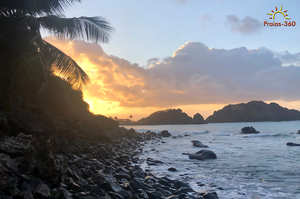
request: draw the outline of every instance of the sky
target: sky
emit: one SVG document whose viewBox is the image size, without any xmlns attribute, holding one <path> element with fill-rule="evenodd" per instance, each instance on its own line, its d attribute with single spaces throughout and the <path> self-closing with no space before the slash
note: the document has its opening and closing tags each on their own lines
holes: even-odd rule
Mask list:
<svg viewBox="0 0 300 199">
<path fill-rule="evenodd" d="M 212 48 L 222 48 L 229 49 L 243 46 L 253 49 L 261 47 L 266 47 L 278 51 L 282 51 L 299 52 L 299 28 L 263 28 L 263 21 L 269 17 L 266 14 L 276 7 L 282 5 L 284 9 L 287 9 L 290 17 L 297 22 L 299 17 L 300 2 L 296 0 L 281 1 L 275 0 L 246 0 L 242 1 L 232 0 L 211 0 L 207 1 L 203 0 L 85 0 L 80 4 L 76 4 L 68 9 L 65 15 L 69 17 L 80 16 L 103 16 L 112 24 L 115 29 L 110 42 L 103 46 L 105 51 L 116 56 L 125 58 L 144 67 L 148 60 L 154 57 L 163 58 L 169 56 L 180 46 L 188 41 L 204 43 Z M 260 23 L 256 33 L 242 34 L 231 30 L 227 17 L 232 15 L 241 20 L 248 16 L 255 19 Z"/>
<path fill-rule="evenodd" d="M 180 108 L 191 115 L 198 112 L 206 117 L 214 111 L 230 103 L 246 102 L 252 100 L 274 101 L 290 108 L 300 109 L 300 94 L 298 87 L 300 83 L 300 55 L 298 23 L 300 3 L 296 0 L 283 1 L 263 0 L 239 1 L 235 0 L 126 0 L 85 0 L 81 4 L 77 4 L 67 9 L 66 17 L 91 16 L 101 16 L 106 18 L 115 29 L 108 44 L 95 44 L 78 41 L 62 41 L 51 38 L 46 38 L 52 43 L 75 59 L 80 65 L 91 76 L 91 82 L 83 91 L 85 100 L 90 104 L 90 110 L 95 113 L 126 118 L 133 114 L 133 119 L 144 117 L 154 111 L 169 108 Z M 272 22 L 267 14 L 281 5 L 291 19 L 296 22 L 296 27 L 264 27 L 264 21 Z M 277 15 L 276 21 L 283 22 L 283 17 Z"/>
</svg>

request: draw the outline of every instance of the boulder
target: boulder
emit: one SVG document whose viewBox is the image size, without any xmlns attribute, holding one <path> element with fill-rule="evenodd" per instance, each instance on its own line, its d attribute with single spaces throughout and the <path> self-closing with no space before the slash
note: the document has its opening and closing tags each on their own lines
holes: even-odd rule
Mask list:
<svg viewBox="0 0 300 199">
<path fill-rule="evenodd" d="M 31 150 L 32 144 L 31 146 L 32 141 L 32 137 L 30 135 L 26 135 L 22 133 L 21 132 L 18 136 L 14 137 L 3 137 L 0 141 L 0 151 L 4 153 L 8 154 L 12 156 L 19 156 L 24 155 L 24 153 Z"/>
<path fill-rule="evenodd" d="M 167 169 L 169 170 L 167 171 L 176 172 L 177 170 L 177 169 L 173 167 L 171 167 Z"/>
<path fill-rule="evenodd" d="M 193 145 L 193 146 L 201 148 L 208 148 L 208 146 L 203 144 L 203 143 L 197 140 L 193 140 L 191 141 Z"/>
<path fill-rule="evenodd" d="M 289 142 L 285 145 L 290 146 L 300 146 L 300 144 L 296 143 Z"/>
<path fill-rule="evenodd" d="M 184 155 L 188 155 L 189 157 L 189 159 L 206 160 L 211 159 L 215 159 L 217 158 L 216 154 L 212 151 L 208 150 L 201 150 L 197 152 L 198 153 L 192 154 L 184 153 Z"/>
<path fill-rule="evenodd" d="M 202 195 L 204 199 L 218 199 L 217 193 L 215 192 L 208 193 L 210 192 L 206 193 L 203 193 Z"/>
<path fill-rule="evenodd" d="M 163 137 L 171 137 L 171 134 L 166 130 L 164 130 L 160 132 L 159 135 Z"/>
<path fill-rule="evenodd" d="M 147 162 L 148 165 L 155 166 L 161 164 L 163 164 L 163 162 L 158 160 L 155 160 L 151 158 L 147 158 L 146 162 Z"/>
<path fill-rule="evenodd" d="M 48 185 L 41 183 L 43 184 L 40 184 L 36 187 L 35 192 L 39 197 L 44 198 L 49 198 L 51 194 L 50 191 L 50 187 L 49 189 Z"/>
<path fill-rule="evenodd" d="M 299 131 L 298 129 L 297 134 L 300 134 L 300 130 Z"/>
<path fill-rule="evenodd" d="M 249 127 L 245 127 L 241 129 L 241 134 L 256 134 L 261 133 L 254 128 L 255 127 L 250 126 Z"/>
</svg>

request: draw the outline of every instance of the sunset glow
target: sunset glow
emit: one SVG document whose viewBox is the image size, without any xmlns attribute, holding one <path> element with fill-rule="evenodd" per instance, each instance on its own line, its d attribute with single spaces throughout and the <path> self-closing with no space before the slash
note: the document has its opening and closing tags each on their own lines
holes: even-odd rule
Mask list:
<svg viewBox="0 0 300 199">
<path fill-rule="evenodd" d="M 192 72 L 188 74 L 191 76 L 185 76 L 183 71 L 181 71 L 182 66 L 176 66 L 176 63 L 171 63 L 170 60 L 151 63 L 151 67 L 147 69 L 142 68 L 123 59 L 116 57 L 107 55 L 98 44 L 88 44 L 77 41 L 64 41 L 47 38 L 47 40 L 62 50 L 74 59 L 90 77 L 90 81 L 87 85 L 83 87 L 83 98 L 89 104 L 89 108 L 92 113 L 105 115 L 111 117 L 116 117 L 125 119 L 133 116 L 132 120 L 137 120 L 150 114 L 156 111 L 171 108 L 180 108 L 185 112 L 191 116 L 196 113 L 200 113 L 206 118 L 215 111 L 225 106 L 229 103 L 235 103 L 246 102 L 250 100 L 263 100 L 264 92 L 248 89 L 240 88 L 239 83 L 235 84 L 231 78 L 228 78 L 227 87 L 209 76 Z M 213 54 L 215 49 L 208 48 L 203 45 L 188 42 L 178 48 L 170 59 L 176 61 L 183 56 L 190 56 L 189 53 L 198 48 Z M 275 101 L 284 106 L 296 109 L 300 109 L 300 101 L 294 100 L 265 100 L 269 102 Z M 184 62 L 185 66 L 192 67 L 194 63 Z M 252 97 L 247 100 L 247 94 L 253 92 Z M 230 95 L 226 94 L 233 91 L 227 88 L 234 88 L 234 92 Z M 226 70 L 221 74 L 226 77 Z M 214 65 L 214 61 L 212 63 L 208 65 Z"/>
</svg>

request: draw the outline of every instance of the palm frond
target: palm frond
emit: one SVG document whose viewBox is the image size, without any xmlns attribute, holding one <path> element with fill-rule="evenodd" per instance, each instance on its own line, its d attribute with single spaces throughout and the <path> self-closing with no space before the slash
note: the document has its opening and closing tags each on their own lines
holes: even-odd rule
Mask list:
<svg viewBox="0 0 300 199">
<path fill-rule="evenodd" d="M 37 18 L 42 28 L 46 29 L 50 32 L 56 35 L 57 37 L 65 39 L 65 38 L 72 39 L 83 39 L 95 41 L 108 42 L 110 34 L 113 29 L 110 25 L 104 18 L 98 17 L 90 17 L 68 18 L 64 18 L 52 15 L 48 16 Z"/>
<path fill-rule="evenodd" d="M 57 13 L 62 13 L 66 7 L 70 6 L 72 3 L 77 2 L 81 2 L 81 0 L 1 0 L 0 3 L 0 9 L 18 10 L 22 10 L 32 14 L 39 14 L 43 13 L 48 14 L 54 13 L 59 14 Z"/>
<path fill-rule="evenodd" d="M 48 63 L 49 68 L 51 66 L 55 68 L 55 74 L 66 80 L 68 82 L 73 86 L 79 88 L 80 88 L 89 81 L 89 80 L 88 76 L 80 66 L 70 57 L 65 54 L 60 50 L 56 48 L 56 47 L 45 41 L 42 41 L 39 46 L 40 46 L 40 53 L 44 61 Z"/>
</svg>

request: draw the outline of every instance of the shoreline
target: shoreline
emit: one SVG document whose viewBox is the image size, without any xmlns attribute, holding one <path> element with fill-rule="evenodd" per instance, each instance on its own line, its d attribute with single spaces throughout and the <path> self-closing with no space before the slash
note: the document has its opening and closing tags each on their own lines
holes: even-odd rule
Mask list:
<svg viewBox="0 0 300 199">
<path fill-rule="evenodd" d="M 151 132 L 141 134 L 136 132 L 133 129 L 117 128 L 119 135 L 109 143 L 81 138 L 59 137 L 42 137 L 21 133 L 17 136 L 2 136 L 0 140 L 0 172 L 1 176 L 0 183 L 0 194 L 1 198 L 17 197 L 29 199 L 35 198 L 76 199 L 117 198 L 121 199 L 132 198 L 168 198 L 177 199 L 181 198 L 218 199 L 216 193 L 198 193 L 191 189 L 189 185 L 181 181 L 176 180 L 172 180 L 166 177 L 159 178 L 147 171 L 143 171 L 139 165 L 139 155 L 143 150 L 143 146 L 150 140 L 162 138 L 155 133 Z"/>
</svg>

